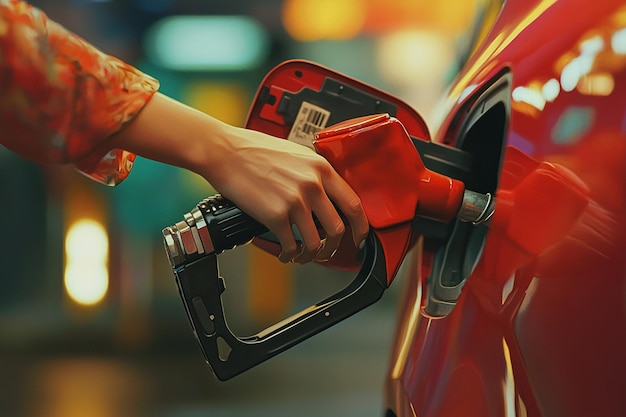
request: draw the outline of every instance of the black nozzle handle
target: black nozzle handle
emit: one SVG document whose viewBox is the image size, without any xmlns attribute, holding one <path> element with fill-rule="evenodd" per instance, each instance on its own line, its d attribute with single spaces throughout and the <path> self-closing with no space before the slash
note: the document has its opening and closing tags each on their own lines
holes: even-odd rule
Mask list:
<svg viewBox="0 0 626 417">
<path fill-rule="evenodd" d="M 179 222 L 172 226 L 163 229 L 165 247 L 172 266 L 175 267 L 209 254 L 218 254 L 249 242 L 257 236 L 269 232 L 266 227 L 244 212 L 231 201 L 218 194 L 202 200 L 194 209 L 184 215 L 184 220 Z"/>
<path fill-rule="evenodd" d="M 217 255 L 222 252 L 250 242 L 255 237 L 269 231 L 266 227 L 244 212 L 231 201 L 218 194 L 207 198 L 201 201 L 197 206 L 201 212 L 207 224 L 207 228 L 213 244 L 213 250 Z"/>
<path fill-rule="evenodd" d="M 220 276 L 217 259 L 220 253 L 246 243 L 254 238 L 267 232 L 267 228 L 243 212 L 230 201 L 220 195 L 215 195 L 202 201 L 178 223 L 163 230 L 165 246 L 187 314 L 206 361 L 218 379 L 227 380 L 341 321 L 377 301 L 388 286 L 385 258 L 382 246 L 375 232 L 371 232 L 366 241 L 361 268 L 351 283 L 335 294 L 279 323 L 251 336 L 238 337 L 229 329 L 222 305 L 222 294 L 225 289 L 224 279 Z"/>
<path fill-rule="evenodd" d="M 361 269 L 350 284 L 335 294 L 254 335 L 242 337 L 233 334 L 228 325 L 222 303 L 222 294 L 225 289 L 224 279 L 220 276 L 216 253 L 202 257 L 174 268 L 174 274 L 188 317 L 205 359 L 215 376 L 223 382 L 255 366 L 322 331 L 336 324 L 377 301 L 388 286 L 383 250 L 373 231 L 366 241 L 364 259 Z"/>
</svg>

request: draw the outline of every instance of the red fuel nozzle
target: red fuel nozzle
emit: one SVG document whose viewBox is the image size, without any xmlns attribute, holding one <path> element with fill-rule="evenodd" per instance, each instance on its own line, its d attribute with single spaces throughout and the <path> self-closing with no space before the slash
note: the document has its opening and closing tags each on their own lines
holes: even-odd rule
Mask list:
<svg viewBox="0 0 626 417">
<path fill-rule="evenodd" d="M 385 253 L 386 272 L 389 282 L 394 278 L 409 247 L 411 239 L 411 222 L 415 216 L 421 216 L 447 223 L 457 216 L 462 206 L 465 188 L 462 182 L 432 171 L 426 168 L 407 131 L 399 120 L 384 113 L 347 120 L 320 131 L 315 136 L 314 146 L 317 152 L 328 160 L 359 196 L 373 231 L 380 241 Z"/>
<path fill-rule="evenodd" d="M 348 120 L 332 126 L 317 133 L 314 143 L 316 151 L 327 159 L 335 169 L 350 185 L 360 197 L 371 226 L 376 229 L 382 229 L 411 221 L 417 215 L 445 222 L 452 220 L 458 213 L 461 207 L 465 188 L 462 182 L 434 172 L 426 168 L 407 131 L 399 120 L 385 113 Z"/>
</svg>

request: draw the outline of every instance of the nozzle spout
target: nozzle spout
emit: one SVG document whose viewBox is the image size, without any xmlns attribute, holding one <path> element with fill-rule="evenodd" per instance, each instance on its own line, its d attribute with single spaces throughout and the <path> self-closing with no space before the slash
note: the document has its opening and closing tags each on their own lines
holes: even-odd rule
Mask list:
<svg viewBox="0 0 626 417">
<path fill-rule="evenodd" d="M 457 216 L 462 221 L 467 222 L 471 222 L 475 224 L 479 224 L 488 223 L 488 222 L 494 213 L 495 205 L 495 200 L 490 193 L 484 194 L 465 189 L 463 197 L 462 204 Z"/>
</svg>

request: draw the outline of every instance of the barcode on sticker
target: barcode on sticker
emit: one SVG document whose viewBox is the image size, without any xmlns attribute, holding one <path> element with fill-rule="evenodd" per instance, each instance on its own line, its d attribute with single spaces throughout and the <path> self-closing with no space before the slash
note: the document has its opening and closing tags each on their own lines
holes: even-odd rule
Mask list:
<svg viewBox="0 0 626 417">
<path fill-rule="evenodd" d="M 330 116 L 330 112 L 316 105 L 303 101 L 296 117 L 296 119 L 287 138 L 289 140 L 303 145 L 313 149 L 314 134 L 326 127 L 328 121 Z"/>
</svg>

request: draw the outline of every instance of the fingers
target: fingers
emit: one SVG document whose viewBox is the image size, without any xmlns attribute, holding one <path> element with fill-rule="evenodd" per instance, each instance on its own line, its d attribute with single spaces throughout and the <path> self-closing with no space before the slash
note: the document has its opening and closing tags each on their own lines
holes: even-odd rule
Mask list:
<svg viewBox="0 0 626 417">
<path fill-rule="evenodd" d="M 278 237 L 281 242 L 282 251 L 278 259 L 284 262 L 292 262 L 303 264 L 314 260 L 325 261 L 331 258 L 339 246 L 345 231 L 345 226 L 337 211 L 328 197 L 320 186 L 320 192 L 310 199 L 317 202 L 313 205 L 308 205 L 304 201 L 296 210 L 292 209 L 292 213 L 289 217 L 291 222 L 298 230 L 301 237 L 301 245 L 296 245 L 292 230 L 283 226 Z M 313 219 L 313 212 L 318 219 L 319 225 L 323 228 L 324 239 L 320 239 L 320 232 L 317 225 Z"/>
<path fill-rule="evenodd" d="M 276 224 L 268 228 L 272 231 L 279 241 L 281 248 L 281 252 L 278 257 L 281 262 L 286 263 L 290 262 L 298 253 L 298 247 L 289 221 L 283 221 L 278 224 Z"/>
<path fill-rule="evenodd" d="M 303 202 L 292 205 L 288 215 L 279 217 L 283 219 L 279 225 L 275 225 L 270 228 L 279 240 L 281 247 L 281 252 L 279 256 L 279 260 L 284 263 L 291 262 L 302 263 L 300 264 L 311 262 L 320 251 L 323 246 L 317 227 L 312 217 L 311 208 Z M 291 225 L 293 224 L 297 229 L 301 238 L 301 242 L 297 244 Z"/>
<path fill-rule="evenodd" d="M 325 238 L 321 247 L 315 256 L 315 260 L 320 261 L 326 261 L 332 257 L 339 246 L 345 231 L 345 226 L 337 211 L 329 199 L 325 196 L 325 198 L 318 200 L 318 204 L 313 209 L 317 217 L 320 224 L 324 230 L 325 234 Z"/>
<path fill-rule="evenodd" d="M 306 211 L 301 211 L 299 215 L 294 220 L 294 224 L 298 229 L 302 238 L 302 243 L 301 252 L 291 261 L 301 264 L 307 263 L 312 261 L 324 247 L 324 243 L 321 239 L 317 227 L 314 222 L 311 213 Z"/>
<path fill-rule="evenodd" d="M 299 263 L 306 263 L 314 260 L 322 262 L 330 259 L 335 253 L 340 244 L 345 231 L 345 224 L 330 199 L 332 199 L 351 225 L 353 243 L 360 249 L 364 246 L 365 240 L 369 232 L 369 224 L 359 197 L 345 181 L 331 167 L 323 181 L 323 188 L 318 188 L 316 193 L 306 200 L 315 202 L 309 206 L 305 204 L 292 219 L 303 239 L 301 251 L 292 261 Z M 316 216 L 324 232 L 324 239 L 320 240 L 318 228 L 313 221 L 312 214 Z M 286 259 L 287 255 L 283 249 Z"/>
<path fill-rule="evenodd" d="M 311 206 L 311 210 L 317 217 L 326 237 L 320 243 L 319 234 L 309 214 L 295 222 L 303 237 L 303 246 L 301 254 L 295 258 L 293 262 L 304 263 L 309 262 L 314 259 L 321 262 L 330 259 L 335 253 L 340 244 L 345 231 L 345 224 L 330 199 L 335 202 L 340 211 L 346 216 L 353 232 L 353 243 L 360 249 L 364 246 L 365 240 L 369 232 L 369 224 L 360 200 L 352 188 L 332 169 L 330 174 L 324 182 L 324 189 L 320 190 L 321 195 L 314 199 L 315 204 Z"/>
<path fill-rule="evenodd" d="M 329 178 L 324 184 L 326 192 L 330 198 L 334 201 L 340 211 L 344 214 L 351 226 L 354 245 L 361 249 L 369 232 L 369 224 L 364 210 L 359 197 L 344 179 L 333 170 Z"/>
</svg>

